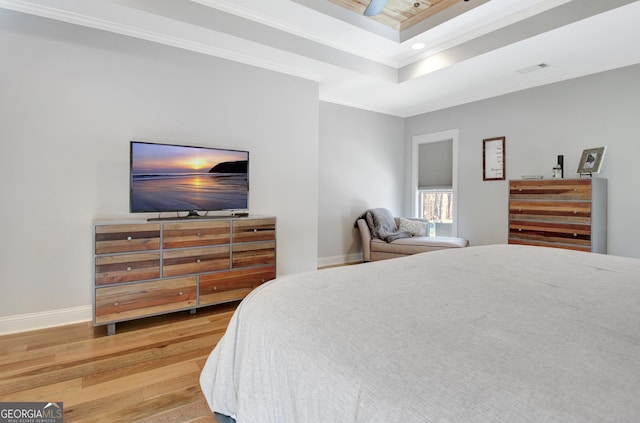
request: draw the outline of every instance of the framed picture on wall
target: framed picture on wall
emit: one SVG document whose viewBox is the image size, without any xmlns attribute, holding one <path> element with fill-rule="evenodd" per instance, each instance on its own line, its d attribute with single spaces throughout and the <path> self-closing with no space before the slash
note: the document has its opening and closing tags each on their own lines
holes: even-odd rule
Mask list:
<svg viewBox="0 0 640 423">
<path fill-rule="evenodd" d="M 483 181 L 500 180 L 505 180 L 505 137 L 496 137 L 483 140 Z"/>
<path fill-rule="evenodd" d="M 581 158 L 579 162 L 577 173 L 582 174 L 588 174 L 599 173 L 600 169 L 601 168 L 606 150 L 606 146 L 604 147 L 585 149 L 583 152 Z"/>
</svg>

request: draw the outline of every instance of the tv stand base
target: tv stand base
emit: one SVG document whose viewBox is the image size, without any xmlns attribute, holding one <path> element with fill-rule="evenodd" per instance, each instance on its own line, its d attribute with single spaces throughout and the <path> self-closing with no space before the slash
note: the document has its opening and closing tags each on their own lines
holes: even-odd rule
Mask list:
<svg viewBox="0 0 640 423">
<path fill-rule="evenodd" d="M 245 217 L 249 217 L 249 212 L 234 212 L 227 215 L 201 215 L 196 212 L 195 213 L 189 212 L 189 214 L 182 216 L 165 217 L 149 218 L 148 217 L 147 222 L 167 221 L 176 220 L 192 220 L 201 219 L 205 220 L 222 219 L 234 218 Z"/>
</svg>

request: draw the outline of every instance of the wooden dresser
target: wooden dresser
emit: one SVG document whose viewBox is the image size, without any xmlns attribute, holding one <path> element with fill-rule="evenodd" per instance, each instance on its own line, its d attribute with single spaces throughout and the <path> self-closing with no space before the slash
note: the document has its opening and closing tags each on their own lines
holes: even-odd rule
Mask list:
<svg viewBox="0 0 640 423">
<path fill-rule="evenodd" d="M 187 221 L 181 220 L 141 223 L 103 223 L 94 225 L 94 325 L 108 325 L 109 334 L 115 334 L 115 323 L 123 321 L 184 310 L 194 311 L 199 307 L 242 299 L 254 288 L 276 276 L 276 219 L 272 217 L 245 217 Z"/>
<path fill-rule="evenodd" d="M 607 180 L 598 178 L 584 178 L 580 179 L 513 180 L 509 182 L 509 244 L 521 244 L 554 247 L 601 253 L 607 253 Z"/>
</svg>

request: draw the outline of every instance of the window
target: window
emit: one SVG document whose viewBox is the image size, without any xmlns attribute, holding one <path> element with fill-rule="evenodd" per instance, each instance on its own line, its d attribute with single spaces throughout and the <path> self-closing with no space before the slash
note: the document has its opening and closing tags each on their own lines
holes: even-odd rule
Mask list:
<svg viewBox="0 0 640 423">
<path fill-rule="evenodd" d="M 425 218 L 430 221 L 429 236 L 457 236 L 457 210 L 458 206 L 457 187 L 458 140 L 459 136 L 457 128 L 450 130 L 427 134 L 417 135 L 412 138 L 412 156 L 411 203 L 413 216 Z"/>
<path fill-rule="evenodd" d="M 429 236 L 451 236 L 452 232 L 453 218 L 453 190 L 448 188 L 441 189 L 421 189 L 418 191 L 419 197 L 419 209 L 420 217 L 429 220 Z"/>
</svg>

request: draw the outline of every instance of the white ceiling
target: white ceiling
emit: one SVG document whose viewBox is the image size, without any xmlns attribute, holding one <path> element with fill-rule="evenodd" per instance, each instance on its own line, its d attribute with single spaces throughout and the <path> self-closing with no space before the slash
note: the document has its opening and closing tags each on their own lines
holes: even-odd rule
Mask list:
<svg viewBox="0 0 640 423">
<path fill-rule="evenodd" d="M 549 83 L 624 66 L 640 63 L 640 0 L 492 0 L 422 33 L 397 34 L 375 22 L 347 11 L 325 0 L 0 0 L 1 7 L 140 38 L 318 81 L 321 100 L 406 117 Z M 542 63 L 550 65 L 534 72 L 522 73 L 517 71 Z M 428 46 L 418 53 L 410 46 L 419 41 Z"/>
</svg>

